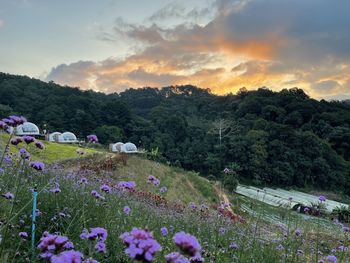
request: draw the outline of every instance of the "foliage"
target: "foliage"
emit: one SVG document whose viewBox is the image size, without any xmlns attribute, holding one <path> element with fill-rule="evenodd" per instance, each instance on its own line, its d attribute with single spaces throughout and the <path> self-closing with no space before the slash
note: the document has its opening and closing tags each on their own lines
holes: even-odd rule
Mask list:
<svg viewBox="0 0 350 263">
<path fill-rule="evenodd" d="M 193 170 L 209 177 L 219 179 L 226 164 L 234 162 L 242 168 L 237 172 L 239 180 L 260 185 L 272 185 L 276 186 L 341 190 L 350 195 L 350 107 L 348 103 L 336 101 L 319 101 L 309 98 L 301 89 L 295 88 L 276 92 L 263 88 L 253 91 L 242 89 L 235 95 L 217 96 L 206 90 L 187 85 L 155 89 L 151 88 L 129 89 L 119 94 L 106 94 L 66 87 L 62 87 L 51 82 L 47 83 L 25 77 L 0 74 L 0 112 L 20 113 L 41 126 L 46 124 L 50 131 L 59 130 L 70 130 L 83 137 L 95 130 L 99 135 L 102 143 L 107 144 L 120 140 L 131 141 L 141 148 L 148 149 L 158 149 L 157 159 L 189 170 Z"/>
</svg>

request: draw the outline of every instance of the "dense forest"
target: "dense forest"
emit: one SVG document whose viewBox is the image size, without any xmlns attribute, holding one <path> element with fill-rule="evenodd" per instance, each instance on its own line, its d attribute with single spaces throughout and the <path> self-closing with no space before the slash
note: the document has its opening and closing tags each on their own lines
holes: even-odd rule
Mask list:
<svg viewBox="0 0 350 263">
<path fill-rule="evenodd" d="M 103 144 L 119 141 L 132 141 L 139 147 L 159 152 L 159 159 L 184 168 L 197 171 L 206 176 L 223 179 L 223 169 L 228 166 L 234 174 L 238 174 L 240 181 L 245 181 L 259 185 L 291 186 L 338 190 L 343 190 L 350 195 L 350 102 L 328 101 L 318 101 L 310 98 L 300 89 L 296 88 L 274 92 L 266 88 L 261 88 L 255 91 L 248 91 L 243 88 L 236 94 L 230 94 L 223 96 L 214 95 L 208 90 L 200 89 L 189 85 L 176 87 L 129 89 L 119 94 L 105 94 L 92 91 L 82 91 L 77 88 L 63 87 L 52 82 L 48 83 L 26 77 L 0 73 L 0 118 L 13 113 L 24 115 L 31 121 L 51 131 L 71 131 L 82 137 L 93 132 L 97 134 Z"/>
</svg>

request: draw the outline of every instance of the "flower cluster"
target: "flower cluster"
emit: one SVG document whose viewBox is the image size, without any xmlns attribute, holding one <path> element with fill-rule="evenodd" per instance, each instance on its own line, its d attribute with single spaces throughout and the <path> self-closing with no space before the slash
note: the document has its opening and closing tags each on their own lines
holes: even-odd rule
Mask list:
<svg viewBox="0 0 350 263">
<path fill-rule="evenodd" d="M 127 248 L 125 252 L 128 256 L 134 260 L 137 260 L 147 262 L 152 262 L 154 258 L 155 253 L 161 250 L 161 246 L 154 238 L 152 233 L 146 230 L 141 229 L 137 228 L 133 228 L 131 232 L 126 232 L 120 236 Z"/>
<path fill-rule="evenodd" d="M 92 190 L 91 193 L 91 195 L 97 199 L 99 199 L 103 200 L 106 199 L 95 190 Z"/>
<path fill-rule="evenodd" d="M 30 162 L 29 165 L 29 166 L 38 171 L 42 171 L 46 168 L 45 167 L 44 163 L 38 161 L 32 161 L 34 162 Z"/>
<path fill-rule="evenodd" d="M 126 181 L 122 181 L 118 183 L 117 188 L 123 190 L 134 190 L 136 186 L 136 183 L 132 181 L 128 182 Z"/>
<path fill-rule="evenodd" d="M 110 193 L 111 191 L 111 189 L 108 185 L 104 184 L 100 187 L 100 190 L 106 193 Z"/>
<path fill-rule="evenodd" d="M 98 139 L 96 135 L 92 134 L 90 135 L 88 135 L 87 138 L 89 142 L 96 143 L 98 142 Z"/>
<path fill-rule="evenodd" d="M 15 127 L 24 123 L 25 122 L 27 122 L 26 118 L 25 118 L 22 116 L 16 116 L 12 115 L 7 118 L 4 118 L 0 120 L 0 128 L 5 129 L 3 130 L 8 130 L 8 127 Z"/>
<path fill-rule="evenodd" d="M 156 176 L 150 175 L 148 178 L 147 183 L 150 183 L 154 185 L 155 186 L 159 186 L 160 184 L 160 180 L 155 177 Z"/>
<path fill-rule="evenodd" d="M 97 227 L 95 228 L 90 228 L 90 232 L 86 229 L 84 229 L 80 236 L 80 238 L 86 240 L 94 241 L 96 242 L 95 246 L 95 250 L 99 253 L 106 253 L 106 249 L 107 250 L 105 242 L 107 238 L 108 234 L 107 230 L 101 227 Z"/>
<path fill-rule="evenodd" d="M 182 231 L 177 233 L 176 233 L 173 239 L 175 243 L 180 249 L 182 251 L 186 254 L 193 257 L 194 256 L 200 255 L 201 249 L 201 247 L 196 238 L 196 237 L 193 236 Z"/>
<path fill-rule="evenodd" d="M 65 250 L 71 249 L 71 245 L 67 237 L 63 236 L 55 235 L 53 235 L 48 232 L 44 232 L 42 238 L 41 236 L 40 242 L 38 246 L 38 248 L 41 252 L 40 257 L 44 259 L 49 260 L 56 254 Z"/>
</svg>

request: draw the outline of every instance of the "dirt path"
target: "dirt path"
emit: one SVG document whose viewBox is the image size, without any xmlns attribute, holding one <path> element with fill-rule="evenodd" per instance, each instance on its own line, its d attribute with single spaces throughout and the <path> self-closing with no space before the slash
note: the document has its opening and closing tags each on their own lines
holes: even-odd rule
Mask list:
<svg viewBox="0 0 350 263">
<path fill-rule="evenodd" d="M 233 210 L 232 210 L 230 202 L 228 197 L 226 193 L 225 193 L 220 189 L 221 188 L 217 186 L 217 182 L 216 184 L 215 182 L 214 187 L 222 202 L 227 206 L 227 210 L 231 212 L 233 214 L 234 214 Z"/>
</svg>

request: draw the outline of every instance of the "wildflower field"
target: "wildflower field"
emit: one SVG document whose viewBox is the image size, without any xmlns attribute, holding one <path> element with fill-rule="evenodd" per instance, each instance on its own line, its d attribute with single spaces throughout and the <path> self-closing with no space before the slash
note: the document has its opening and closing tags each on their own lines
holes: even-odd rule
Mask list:
<svg viewBox="0 0 350 263">
<path fill-rule="evenodd" d="M 0 191 L 1 195 L 0 204 L 0 262 L 83 262 L 87 263 L 98 262 L 253 262 L 349 262 L 350 231 L 348 227 L 338 222 L 332 223 L 329 218 L 310 217 L 301 217 L 287 208 L 270 207 L 257 201 L 227 193 L 216 184 L 208 181 L 197 174 L 170 167 L 138 157 L 130 157 L 125 164 L 119 162 L 111 164 L 114 159 L 108 153 L 74 147 L 46 143 L 29 136 L 17 137 L 0 134 Z M 1 121 L 0 127 L 5 130 L 8 125 L 14 126 L 22 122 L 20 117 L 12 116 Z M 221 201 L 223 193 L 229 197 L 231 204 Z M 325 196 L 320 196 L 319 201 L 321 205 L 325 200 Z M 91 143 L 96 142 L 98 138 L 90 137 Z"/>
</svg>

